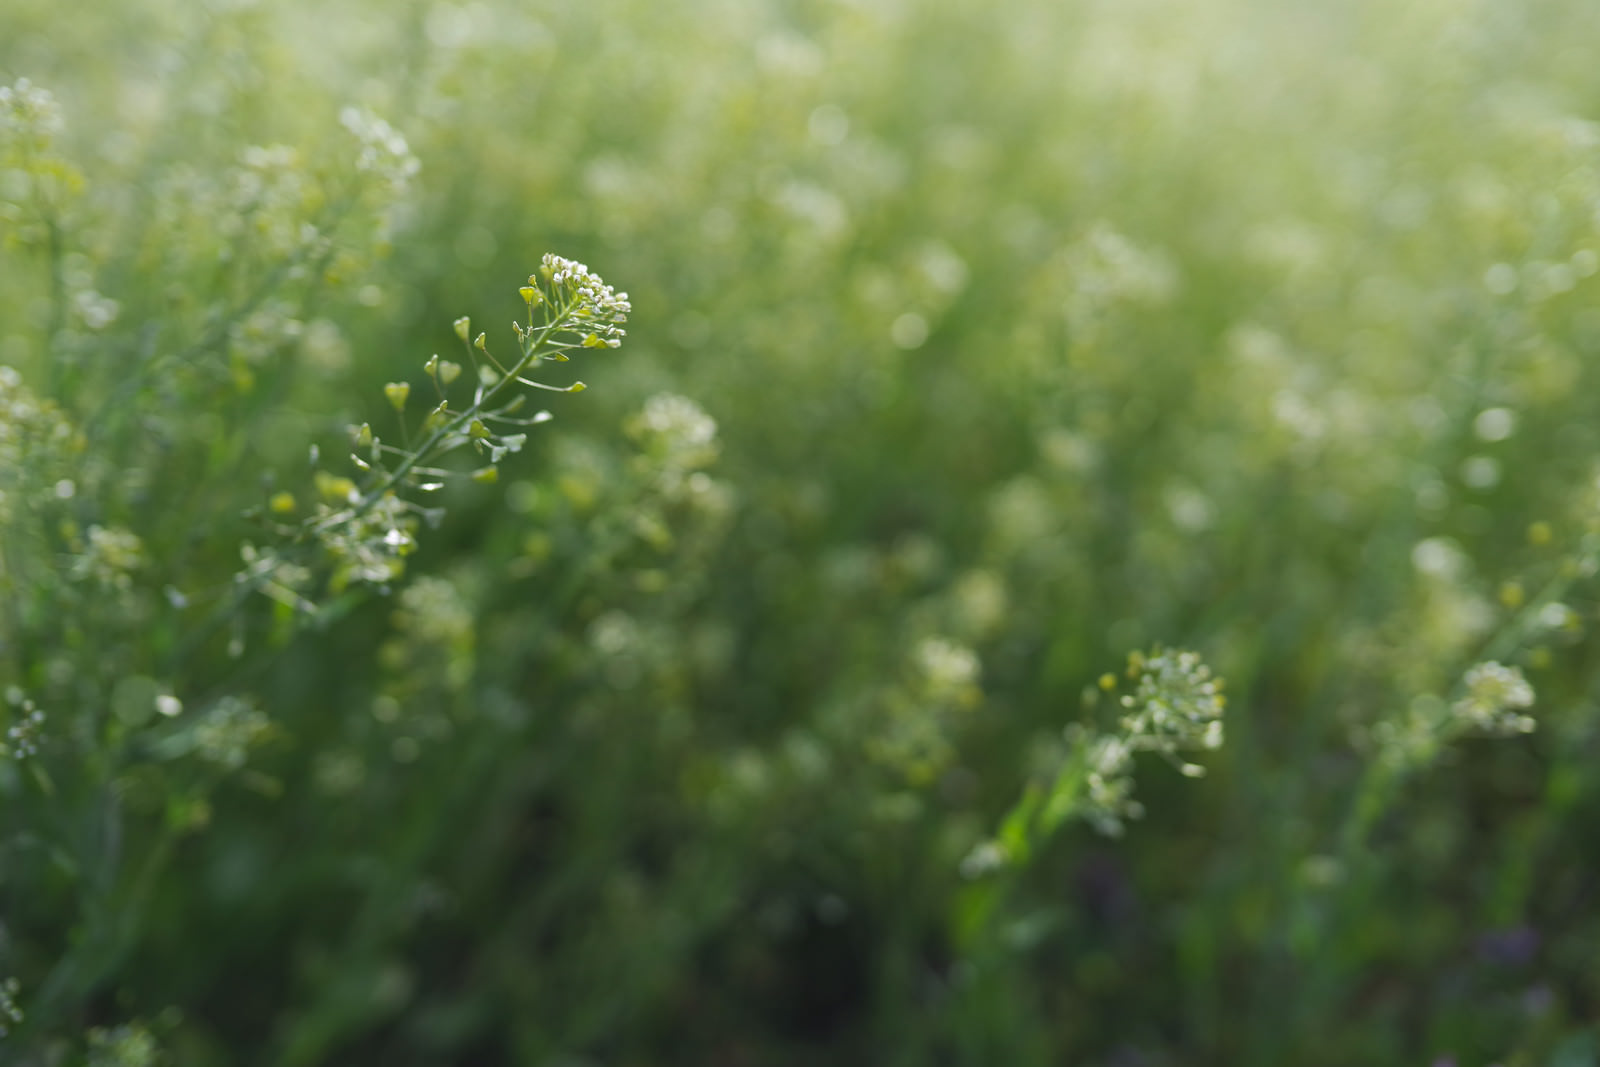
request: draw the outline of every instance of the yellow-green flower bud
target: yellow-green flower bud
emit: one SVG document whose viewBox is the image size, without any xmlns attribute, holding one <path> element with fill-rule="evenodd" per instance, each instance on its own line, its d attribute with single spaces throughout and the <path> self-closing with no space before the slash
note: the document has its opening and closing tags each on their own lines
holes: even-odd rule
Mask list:
<svg viewBox="0 0 1600 1067">
<path fill-rule="evenodd" d="M 428 414 L 423 423 L 422 432 L 430 432 L 445 423 L 448 419 L 448 401 L 442 401 L 439 405 Z"/>
</svg>

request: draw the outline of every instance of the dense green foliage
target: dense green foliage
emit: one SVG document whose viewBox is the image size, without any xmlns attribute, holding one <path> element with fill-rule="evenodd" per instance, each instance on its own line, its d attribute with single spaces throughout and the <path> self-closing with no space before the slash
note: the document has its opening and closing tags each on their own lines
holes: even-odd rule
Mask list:
<svg viewBox="0 0 1600 1067">
<path fill-rule="evenodd" d="M 0 1063 L 26 1065 L 1108 1065 L 1596 1065 L 1600 1016 L 1600 665 L 1592 638 L 1600 597 L 1600 7 L 1585 0 L 709 0 L 670 2 L 5 0 L 0 29 Z"/>
</svg>

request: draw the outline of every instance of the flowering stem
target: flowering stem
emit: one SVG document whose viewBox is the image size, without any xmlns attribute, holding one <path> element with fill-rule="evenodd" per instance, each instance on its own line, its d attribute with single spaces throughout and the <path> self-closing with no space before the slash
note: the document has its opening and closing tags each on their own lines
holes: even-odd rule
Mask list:
<svg viewBox="0 0 1600 1067">
<path fill-rule="evenodd" d="M 394 487 L 425 459 L 431 458 L 439 443 L 469 424 L 511 384 L 518 381 L 520 375 L 539 355 L 551 333 L 563 324 L 573 305 L 569 302 L 543 326 L 536 337 L 530 333 L 527 340 L 523 341 L 521 356 L 510 372 L 489 388 L 466 410 L 428 435 L 419 446 L 362 497 L 351 513 L 340 513 L 339 520 L 362 514 Z M 332 524 L 325 521 L 324 526 Z"/>
</svg>

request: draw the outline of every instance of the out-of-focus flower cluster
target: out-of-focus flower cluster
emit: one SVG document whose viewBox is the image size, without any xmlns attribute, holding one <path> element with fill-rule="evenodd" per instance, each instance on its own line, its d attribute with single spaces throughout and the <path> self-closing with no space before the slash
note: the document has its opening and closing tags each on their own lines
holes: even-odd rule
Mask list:
<svg viewBox="0 0 1600 1067">
<path fill-rule="evenodd" d="M 41 399 L 23 383 L 21 375 L 11 367 L 0 366 L 0 529 L 5 529 L 10 518 L 24 515 L 46 498 L 67 499 L 75 493 L 75 486 L 65 483 L 83 446 L 82 438 L 55 403 Z M 0 567 L 5 566 L 0 553 Z"/>
<path fill-rule="evenodd" d="M 390 185 L 398 194 L 420 171 L 420 163 L 411 150 L 405 138 L 386 121 L 364 109 L 347 107 L 340 114 L 340 122 L 357 140 L 360 149 L 354 161 L 358 171 L 376 176 Z"/>
<path fill-rule="evenodd" d="M 299 151 L 287 145 L 253 146 L 244 149 L 223 193 L 220 205 L 226 208 L 215 221 L 216 232 L 231 242 L 218 252 L 224 262 L 238 258 L 314 256 L 325 249 L 327 239 L 314 220 L 320 219 L 326 193 L 318 176 L 306 166 Z"/>
<path fill-rule="evenodd" d="M 475 619 L 472 603 L 457 583 L 441 576 L 420 577 L 403 589 L 391 617 L 396 633 L 383 647 L 379 656 L 394 680 L 390 688 L 412 696 L 430 691 L 445 695 L 461 692 L 470 682 L 474 669 Z"/>
<path fill-rule="evenodd" d="M 86 1067 L 154 1067 L 162 1061 L 161 1050 L 155 1038 L 143 1024 L 129 1023 L 110 1027 L 95 1027 L 88 1032 L 88 1057 Z"/>
<path fill-rule="evenodd" d="M 25 1017 L 15 1000 L 20 990 L 20 984 L 16 978 L 11 977 L 0 983 L 0 1040 L 9 1033 L 11 1027 L 22 1022 Z"/>
<path fill-rule="evenodd" d="M 53 95 L 47 90 L 35 85 L 28 78 L 21 78 L 10 86 L 0 86 L 0 137 L 9 138 L 36 149 L 42 149 L 62 129 L 63 123 L 61 110 Z"/>
<path fill-rule="evenodd" d="M 230 695 L 221 698 L 210 707 L 177 726 L 156 744 L 160 756 L 170 759 L 192 754 L 205 762 L 230 771 L 243 767 L 251 750 L 270 736 L 273 729 L 271 720 L 248 698 Z"/>
<path fill-rule="evenodd" d="M 717 460 L 719 449 L 716 420 L 691 399 L 677 394 L 657 394 L 647 400 L 642 410 L 627 420 L 625 430 L 641 449 L 633 464 L 642 472 L 649 472 L 663 497 L 669 500 L 718 505 L 709 497 L 724 491 L 703 471 Z"/>
<path fill-rule="evenodd" d="M 1127 738 L 1114 735 L 1099 735 L 1083 737 L 1084 793 L 1081 803 L 1082 817 L 1099 832 L 1107 836 L 1120 836 L 1126 821 L 1140 819 L 1144 813 L 1144 806 L 1134 798 L 1133 747 Z"/>
<path fill-rule="evenodd" d="M 246 363 L 260 365 L 300 339 L 305 325 L 296 317 L 292 306 L 283 301 L 270 301 L 229 327 L 229 339 L 231 352 Z"/>
<path fill-rule="evenodd" d="M 1526 711 L 1535 703 L 1535 691 L 1519 668 L 1488 660 L 1470 667 L 1463 675 L 1458 688 L 1459 696 L 1452 702 L 1427 692 L 1414 697 L 1403 714 L 1390 715 L 1370 728 L 1379 759 L 1389 767 L 1403 771 L 1422 767 L 1434 759 L 1443 745 L 1463 735 L 1511 737 L 1533 732 L 1538 724 Z"/>
<path fill-rule="evenodd" d="M 84 462 L 85 438 L 56 404 L 40 398 L 13 368 L 0 365 L 0 600 L 12 609 L 0 613 L 0 647 L 23 636 L 8 630 L 40 612 L 44 592 L 81 573 L 79 566 L 84 556 L 95 551 L 83 543 L 74 515 L 85 478 L 92 477 Z M 66 567 L 60 556 L 67 553 Z"/>
<path fill-rule="evenodd" d="M 1176 267 L 1161 251 L 1141 246 L 1104 221 L 1091 227 L 1081 239 L 1069 245 L 1059 253 L 1059 265 L 1067 295 L 1065 309 L 1069 322 L 1078 330 L 1087 330 L 1118 305 L 1145 307 L 1160 305 L 1168 301 L 1177 289 L 1178 277 Z"/>
<path fill-rule="evenodd" d="M 364 184 L 358 192 L 366 201 L 376 223 L 375 236 L 379 243 L 387 241 L 407 202 L 413 181 L 420 171 L 420 163 L 403 136 L 386 121 L 363 109 L 347 108 L 341 112 L 341 124 L 357 139 L 358 149 L 354 162 L 357 174 Z"/>
<path fill-rule="evenodd" d="M 863 742 L 867 755 L 911 786 L 926 786 L 937 780 L 955 761 L 957 738 L 962 719 L 981 703 L 981 664 L 974 650 L 942 636 L 927 636 L 917 641 L 911 651 L 908 674 L 899 685 L 886 687 L 867 704 L 865 717 L 849 727 L 864 733 Z"/>
<path fill-rule="evenodd" d="M 0 741 L 0 756 L 20 761 L 37 754 L 42 738 L 46 714 L 19 689 L 12 687 L 5 694 L 5 705 L 8 721 L 4 737 Z"/>
<path fill-rule="evenodd" d="M 132 587 L 133 574 L 145 563 L 144 547 L 139 537 L 131 531 L 121 527 L 106 527 L 95 524 L 86 529 L 80 550 L 73 555 L 70 572 L 74 579 L 92 581 L 104 586 L 126 592 Z"/>
<path fill-rule="evenodd" d="M 62 112 L 52 93 L 23 78 L 8 86 L 0 86 L 0 237 L 13 238 L 25 246 L 47 240 L 66 195 L 77 191 L 83 182 L 75 169 L 56 154 L 54 140 L 63 127 Z"/>
<path fill-rule="evenodd" d="M 1453 712 L 1460 723 L 1476 731 L 1491 735 L 1512 735 L 1532 732 L 1537 724 L 1525 711 L 1535 703 L 1535 692 L 1520 669 L 1491 661 L 1473 665 L 1462 678 L 1463 696 L 1453 704 Z"/>
</svg>

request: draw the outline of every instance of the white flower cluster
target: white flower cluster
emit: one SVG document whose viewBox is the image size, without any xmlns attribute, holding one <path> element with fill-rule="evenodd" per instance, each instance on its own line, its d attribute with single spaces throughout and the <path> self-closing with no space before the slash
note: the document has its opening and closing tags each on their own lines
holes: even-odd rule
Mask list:
<svg viewBox="0 0 1600 1067">
<path fill-rule="evenodd" d="M 70 574 L 75 580 L 96 582 L 107 587 L 126 591 L 132 586 L 132 573 L 144 565 L 144 552 L 141 540 L 131 531 L 118 527 L 104 527 L 97 524 L 89 526 L 83 547 L 72 559 Z"/>
<path fill-rule="evenodd" d="M 1460 723 L 1493 735 L 1508 735 L 1533 732 L 1536 724 L 1532 717 L 1524 713 L 1535 701 L 1534 690 L 1519 669 L 1491 661 L 1473 665 L 1463 677 L 1464 694 L 1453 706 L 1454 717 Z"/>
<path fill-rule="evenodd" d="M 88 330 L 95 331 L 102 330 L 114 323 L 121 311 L 120 302 L 105 296 L 90 287 L 73 291 L 71 298 L 71 305 L 76 317 Z"/>
<path fill-rule="evenodd" d="M 12 688 L 6 693 L 6 701 L 11 707 L 11 724 L 6 732 L 4 742 L 0 747 L 0 754 L 19 761 L 37 754 L 46 714 L 40 709 L 18 689 Z M 0 1005 L 0 1014 L 4 1006 Z"/>
<path fill-rule="evenodd" d="M 15 999 L 20 990 L 20 983 L 13 976 L 0 983 L 0 1038 L 5 1037 L 12 1026 L 22 1022 L 24 1017 Z"/>
<path fill-rule="evenodd" d="M 1142 247 L 1103 222 L 1092 227 L 1082 239 L 1062 251 L 1061 259 L 1070 287 L 1066 305 L 1067 316 L 1079 329 L 1089 326 L 1095 318 L 1116 305 L 1159 305 L 1167 301 L 1178 287 L 1178 274 L 1170 259 L 1162 251 Z"/>
<path fill-rule="evenodd" d="M 709 514 L 723 514 L 731 503 L 726 488 L 703 470 L 715 463 L 719 453 L 717 421 L 691 399 L 677 394 L 663 393 L 649 397 L 642 410 L 627 420 L 626 431 L 641 448 L 641 454 L 635 461 L 641 471 L 648 472 L 664 501 L 685 504 Z"/>
<path fill-rule="evenodd" d="M 201 203 L 200 207 L 216 213 L 215 231 L 231 242 L 218 253 L 227 260 L 246 253 L 272 257 L 315 256 L 325 249 L 326 237 L 312 224 L 322 192 L 315 175 L 306 167 L 298 150 L 286 145 L 253 145 L 241 150 L 238 166 L 227 175 L 225 185 L 219 192 L 221 201 L 213 205 Z"/>
<path fill-rule="evenodd" d="M 1133 747 L 1127 738 L 1110 735 L 1099 735 L 1086 740 L 1084 752 L 1086 771 L 1084 781 L 1085 793 L 1081 808 L 1082 816 L 1099 832 L 1108 836 L 1120 836 L 1125 821 L 1142 818 L 1144 806 L 1133 798 L 1134 786 L 1132 759 Z"/>
<path fill-rule="evenodd" d="M 219 701 L 193 728 L 194 749 L 202 759 L 234 771 L 245 764 L 249 751 L 265 737 L 271 728 L 270 720 L 249 702 L 236 697 L 228 696 Z"/>
<path fill-rule="evenodd" d="M 663 393 L 654 395 L 647 400 L 640 415 L 640 428 L 658 436 L 669 444 L 671 452 L 696 452 L 714 445 L 717 433 L 717 422 L 692 399 L 676 394 Z"/>
<path fill-rule="evenodd" d="M 420 171 L 420 163 L 409 147 L 404 137 L 384 120 L 363 109 L 348 106 L 340 114 L 341 124 L 356 137 L 360 147 L 356 160 L 357 171 L 376 175 L 397 190 L 402 188 Z"/>
<path fill-rule="evenodd" d="M 26 515 L 31 493 L 55 493 L 52 481 L 71 469 L 73 455 L 81 442 L 78 434 L 54 404 L 40 399 L 23 385 L 20 374 L 10 367 L 0 366 L 0 528 L 14 511 Z"/>
<path fill-rule="evenodd" d="M 901 777 L 907 785 L 918 787 L 932 783 L 955 762 L 962 723 L 981 702 L 981 662 L 974 650 L 942 636 L 925 636 L 910 647 L 903 681 L 871 691 L 862 703 L 840 706 L 840 728 L 853 734 L 860 730 L 865 751 L 875 763 Z"/>
<path fill-rule="evenodd" d="M 402 591 L 394 615 L 395 625 L 415 643 L 445 648 L 471 641 L 476 621 L 472 605 L 454 582 L 442 577 L 426 576 L 417 579 Z"/>
<path fill-rule="evenodd" d="M 61 111 L 54 97 L 50 92 L 34 85 L 26 78 L 21 78 L 9 86 L 0 86 L 0 134 L 39 146 L 62 129 Z"/>
<path fill-rule="evenodd" d="M 249 216 L 276 201 L 298 203 L 303 200 L 310 185 L 310 177 L 303 168 L 300 154 L 292 145 L 249 145 L 239 153 L 239 166 L 228 175 L 230 207 L 241 216 Z"/>
<path fill-rule="evenodd" d="M 260 364 L 300 338 L 305 328 L 304 323 L 294 316 L 294 308 L 287 301 L 269 301 L 241 320 L 233 323 L 228 330 L 231 350 L 248 363 Z"/>
<path fill-rule="evenodd" d="M 1138 677 L 1136 692 L 1121 699 L 1126 712 L 1121 721 L 1130 744 L 1134 749 L 1157 751 L 1171 758 L 1184 749 L 1217 749 L 1223 742 L 1222 716 L 1225 705 L 1221 680 L 1215 678 L 1196 652 L 1180 650 L 1166 651 L 1158 649 L 1148 657 L 1137 653 L 1130 657 L 1129 673 Z M 1204 772 L 1195 764 L 1183 764 L 1181 770 L 1192 777 Z"/>
<path fill-rule="evenodd" d="M 539 275 L 551 286 L 558 313 L 564 313 L 571 318 L 573 329 L 590 331 L 585 343 L 593 347 L 618 347 L 625 332 L 621 327 L 631 310 L 627 292 L 618 293 L 585 265 L 547 252 L 541 259 Z"/>
<path fill-rule="evenodd" d="M 932 695 L 952 698 L 962 702 L 968 702 L 967 694 L 978 682 L 980 671 L 980 660 L 971 649 L 940 637 L 931 637 L 921 640 L 916 649 L 916 658 L 925 684 Z"/>
<path fill-rule="evenodd" d="M 96 1027 L 89 1030 L 87 1067 L 154 1067 L 160 1060 L 160 1051 L 155 1038 L 144 1026 L 136 1022 L 108 1028 Z"/>
<path fill-rule="evenodd" d="M 992 839 L 985 839 L 976 844 L 961 861 L 960 872 L 964 878 L 975 879 L 1004 868 L 1012 861 L 1003 843 Z"/>
</svg>

